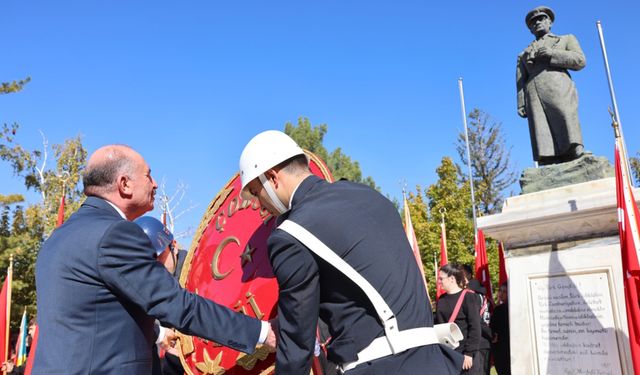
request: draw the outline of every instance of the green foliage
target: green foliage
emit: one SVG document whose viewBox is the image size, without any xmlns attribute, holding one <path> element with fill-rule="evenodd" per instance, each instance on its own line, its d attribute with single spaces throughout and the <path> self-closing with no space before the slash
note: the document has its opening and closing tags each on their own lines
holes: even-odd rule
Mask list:
<svg viewBox="0 0 640 375">
<path fill-rule="evenodd" d="M 14 175 L 23 177 L 25 185 L 27 189 L 37 188 L 38 180 L 34 173 L 37 161 L 41 156 L 41 152 L 37 150 L 30 152 L 24 149 L 21 145 L 13 143 L 16 134 L 19 126 L 16 122 L 10 126 L 4 123 L 0 137 L 0 159 L 9 163 L 13 170 Z"/>
<path fill-rule="evenodd" d="M 79 207 L 82 195 L 78 184 L 87 154 L 79 137 L 68 139 L 62 144 L 51 145 L 50 151 L 45 138 L 42 150 L 28 151 L 14 140 L 19 126 L 15 124 L 10 127 L 5 125 L 0 136 L 0 159 L 10 164 L 15 176 L 22 179 L 26 189 L 31 189 L 41 194 L 42 201 L 25 205 L 24 197 L 18 194 L 0 195 L 0 275 L 9 265 L 9 259 L 13 255 L 13 279 L 11 320 L 14 326 L 18 325 L 24 306 L 30 316 L 36 312 L 35 262 L 42 243 L 49 233 L 55 228 L 59 204 L 63 190 L 63 180 L 65 187 L 65 218 Z M 49 151 L 53 152 L 54 161 L 51 167 L 46 166 Z"/>
<path fill-rule="evenodd" d="M 439 180 L 424 190 L 418 185 L 415 192 L 410 193 L 407 198 L 414 228 L 421 253 L 431 300 L 435 301 L 435 290 L 436 282 L 435 269 L 439 267 L 440 251 L 441 226 L 443 215 L 446 228 L 448 262 L 453 263 L 469 264 L 474 268 L 475 261 L 474 252 L 474 233 L 471 208 L 470 187 L 468 183 L 459 181 L 456 167 L 450 157 L 444 157 L 440 165 L 436 170 Z M 498 280 L 498 260 L 497 245 L 491 241 L 487 241 L 487 250 L 492 281 L 495 290 Z M 438 266 L 434 265 L 434 259 Z"/>
<path fill-rule="evenodd" d="M 379 190 L 371 176 L 363 177 L 359 163 L 344 153 L 340 147 L 329 153 L 322 142 L 328 129 L 326 124 L 313 126 L 307 118 L 302 117 L 298 119 L 297 126 L 286 122 L 284 132 L 297 142 L 302 148 L 312 152 L 326 162 L 335 180 L 344 179 L 355 182 L 363 183 Z"/>
<path fill-rule="evenodd" d="M 502 124 L 493 120 L 490 115 L 478 109 L 474 109 L 469 115 L 468 133 L 470 153 L 472 162 L 472 171 L 474 183 L 476 204 L 478 212 L 486 214 L 496 213 L 500 210 L 503 199 L 503 191 L 516 181 L 517 177 L 511 166 L 510 159 L 510 150 L 506 146 L 502 130 Z M 460 162 L 457 166 L 458 175 L 464 182 L 468 177 L 468 173 L 465 135 L 463 131 L 458 134 L 456 149 L 460 158 Z"/>
<path fill-rule="evenodd" d="M 432 236 L 431 241 L 438 246 L 434 247 L 439 249 L 440 239 L 440 225 L 443 212 L 447 233 L 448 262 L 467 263 L 474 261 L 473 252 L 474 245 L 472 215 L 470 204 L 470 189 L 468 183 L 460 184 L 457 179 L 456 168 L 451 158 L 445 157 L 436 171 L 440 180 L 426 189 L 425 194 L 429 202 L 428 209 L 431 220 L 430 225 Z"/>
<path fill-rule="evenodd" d="M 629 157 L 629 168 L 630 168 L 634 178 L 636 186 L 640 185 L 640 152 L 636 152 L 636 157 Z"/>
<path fill-rule="evenodd" d="M 32 78 L 28 77 L 23 80 L 15 81 L 14 81 L 7 83 L 1 83 L 0 88 L 0 94 L 5 94 L 14 93 L 22 90 L 24 85 L 26 85 L 31 79 Z"/>
</svg>

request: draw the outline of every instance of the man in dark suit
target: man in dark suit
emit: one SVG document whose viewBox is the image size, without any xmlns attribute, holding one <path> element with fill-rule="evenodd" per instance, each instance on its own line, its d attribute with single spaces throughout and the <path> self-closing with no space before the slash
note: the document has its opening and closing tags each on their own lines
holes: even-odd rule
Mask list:
<svg viewBox="0 0 640 375">
<path fill-rule="evenodd" d="M 315 341 L 318 315 L 327 323 L 332 338 L 327 347 L 329 361 L 341 364 L 341 369 L 350 375 L 363 374 L 460 374 L 462 357 L 441 345 L 420 345 L 392 354 L 384 346 L 390 331 L 433 326 L 433 319 L 423 281 L 404 232 L 398 212 L 392 203 L 370 187 L 345 181 L 330 183 L 311 174 L 304 151 L 286 134 L 269 130 L 256 136 L 246 146 L 240 159 L 243 194 L 257 197 L 262 207 L 278 218 L 278 227 L 268 239 L 269 257 L 279 284 L 277 347 L 275 374 L 308 374 Z M 286 222 L 294 222 L 310 232 L 367 281 L 383 299 L 392 311 L 391 320 L 397 321 L 397 325 L 382 325 L 377 307 L 359 285 L 336 268 L 340 260 L 329 262 L 320 257 L 300 240 L 282 227 Z M 374 343 L 382 344 L 381 350 L 370 350 Z M 375 358 L 362 362 L 371 353 Z"/>
<path fill-rule="evenodd" d="M 154 320 L 158 319 L 163 325 L 176 328 L 185 333 L 202 337 L 243 352 L 250 353 L 269 330 L 268 325 L 181 289 L 176 281 L 155 258 L 155 252 L 149 240 L 140 227 L 130 221 L 153 209 L 156 184 L 144 159 L 128 146 L 113 145 L 100 148 L 90 157 L 83 176 L 84 192 L 88 197 L 79 210 L 51 235 L 43 245 L 36 262 L 36 278 L 39 331 L 39 338 L 33 370 L 33 374 L 150 374 L 152 366 L 152 345 L 157 338 L 154 332 Z"/>
</svg>

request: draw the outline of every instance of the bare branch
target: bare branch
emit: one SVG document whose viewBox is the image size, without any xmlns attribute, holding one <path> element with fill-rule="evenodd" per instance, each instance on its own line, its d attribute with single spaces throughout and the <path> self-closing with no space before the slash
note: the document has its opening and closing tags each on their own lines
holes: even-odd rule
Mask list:
<svg viewBox="0 0 640 375">
<path fill-rule="evenodd" d="M 198 207 L 198 204 L 191 204 L 190 206 L 185 209 L 184 209 L 177 214 L 176 213 L 173 217 L 174 220 L 176 220 L 185 214 Z"/>
<path fill-rule="evenodd" d="M 191 226 L 186 229 L 186 230 L 179 232 L 173 236 L 177 240 L 184 238 L 191 237 L 195 232 L 195 228 Z"/>
<path fill-rule="evenodd" d="M 39 131 L 42 137 L 43 151 L 42 163 L 41 167 L 36 166 L 35 168 L 38 173 L 39 177 L 39 183 L 40 181 L 42 200 L 44 204 L 46 200 L 46 196 L 44 187 L 46 180 L 44 173 L 47 161 L 48 155 L 48 141 L 46 137 L 40 129 Z"/>
<path fill-rule="evenodd" d="M 192 228 L 190 228 L 177 234 L 175 232 L 175 224 L 180 217 L 197 207 L 197 204 L 191 204 L 186 208 L 178 210 L 182 203 L 189 185 L 179 180 L 173 194 L 169 195 L 166 190 L 166 180 L 163 176 L 160 186 L 161 193 L 160 198 L 162 201 L 162 210 L 166 217 L 166 227 L 173 233 L 175 238 L 186 237 L 194 233 Z"/>
</svg>

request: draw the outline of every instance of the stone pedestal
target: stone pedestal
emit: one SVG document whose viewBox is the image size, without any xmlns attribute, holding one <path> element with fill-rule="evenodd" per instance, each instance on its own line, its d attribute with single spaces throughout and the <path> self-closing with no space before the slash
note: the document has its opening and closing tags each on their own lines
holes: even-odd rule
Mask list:
<svg viewBox="0 0 640 375">
<path fill-rule="evenodd" d="M 567 185 L 576 184 L 614 176 L 614 170 L 606 157 L 602 156 L 595 156 L 589 153 L 585 153 L 582 157 L 572 161 L 558 164 L 525 169 L 522 174 L 520 179 L 520 183 L 522 190 L 522 194 L 526 194 Z"/>
<path fill-rule="evenodd" d="M 500 214 L 478 218 L 478 226 L 489 237 L 503 241 L 509 282 L 509 302 L 512 374 L 633 374 L 629 348 L 617 223 L 615 179 L 606 178 L 518 196 L 507 199 Z"/>
</svg>

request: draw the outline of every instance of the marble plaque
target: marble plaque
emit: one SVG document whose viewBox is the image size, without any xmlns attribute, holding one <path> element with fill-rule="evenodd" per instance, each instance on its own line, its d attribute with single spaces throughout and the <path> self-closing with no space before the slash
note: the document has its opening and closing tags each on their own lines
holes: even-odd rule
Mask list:
<svg viewBox="0 0 640 375">
<path fill-rule="evenodd" d="M 605 271 L 585 274 L 565 274 L 554 276 L 533 277 L 529 279 L 529 288 L 532 311 L 538 373 L 546 374 L 579 375 L 583 374 L 602 375 L 615 375 L 622 374 L 620 355 L 616 334 L 610 286 L 609 274 Z"/>
</svg>

